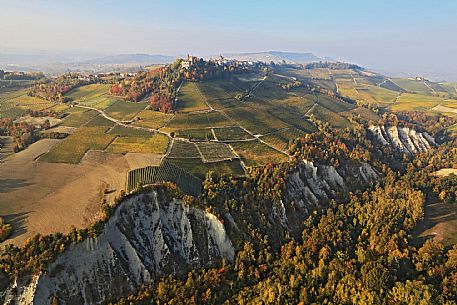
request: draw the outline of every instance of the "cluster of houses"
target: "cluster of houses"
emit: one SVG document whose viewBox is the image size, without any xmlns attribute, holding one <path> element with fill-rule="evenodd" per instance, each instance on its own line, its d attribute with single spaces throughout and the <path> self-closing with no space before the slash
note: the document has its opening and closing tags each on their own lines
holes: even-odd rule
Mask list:
<svg viewBox="0 0 457 305">
<path fill-rule="evenodd" d="M 428 81 L 426 78 L 418 76 L 414 77 L 410 77 L 409 79 L 415 81 L 422 81 L 420 82 L 424 81 Z"/>
<path fill-rule="evenodd" d="M 114 72 L 104 73 L 100 72 L 95 74 L 79 73 L 77 74 L 77 78 L 80 80 L 89 82 L 92 81 L 108 77 L 118 76 L 121 77 L 133 77 L 137 75 L 139 73 L 123 72 L 125 73 Z"/>
<path fill-rule="evenodd" d="M 216 66 L 225 67 L 223 68 L 236 67 L 253 67 L 257 66 L 261 64 L 261 62 L 249 61 L 242 61 L 234 59 L 227 59 L 220 55 L 220 56 L 214 59 L 209 59 L 208 63 L 209 62 L 213 62 Z M 197 64 L 200 60 L 199 58 L 195 56 L 187 55 L 187 59 L 182 59 L 181 63 L 181 67 L 184 69 L 188 69 Z"/>
</svg>

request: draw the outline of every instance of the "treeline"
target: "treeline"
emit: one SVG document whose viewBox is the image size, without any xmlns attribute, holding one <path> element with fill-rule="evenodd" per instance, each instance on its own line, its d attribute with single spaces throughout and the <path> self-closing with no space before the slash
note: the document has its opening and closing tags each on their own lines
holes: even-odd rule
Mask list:
<svg viewBox="0 0 457 305">
<path fill-rule="evenodd" d="M 325 69 L 340 70 L 344 69 L 359 70 L 363 70 L 363 68 L 357 65 L 348 63 L 340 62 L 313 62 L 315 63 L 311 63 L 304 65 L 305 70 L 306 69 Z"/>
<path fill-rule="evenodd" d="M 229 77 L 234 73 L 243 73 L 258 72 L 261 67 L 260 64 L 253 65 L 249 65 L 241 62 L 232 61 L 222 64 L 217 62 L 213 60 L 206 61 L 202 59 L 198 59 L 196 63 L 185 69 L 180 69 L 180 72 L 183 78 L 183 79 L 191 81 L 201 81 L 215 79 L 219 79 Z"/>
<path fill-rule="evenodd" d="M 6 239 L 7 239 L 10 234 L 11 234 L 12 228 L 11 224 L 9 224 L 5 223 L 3 218 L 1 216 L 0 219 L 0 242 L 2 242 Z"/>
<path fill-rule="evenodd" d="M 24 122 L 16 122 L 10 118 L 4 118 L 0 120 L 0 136 L 11 136 L 14 142 L 13 147 L 13 152 L 19 152 L 40 139 L 40 130 L 46 129 L 50 129 L 50 123 L 47 119 L 41 126 L 41 128 L 37 128 L 32 124 Z"/>
<path fill-rule="evenodd" d="M 28 96 L 33 96 L 53 102 L 60 102 L 60 103 L 70 101 L 63 96 L 73 89 L 78 87 L 92 83 L 90 80 L 82 79 L 80 75 L 76 73 L 68 73 L 55 79 L 49 80 L 32 85 L 32 86 L 28 92 Z"/>
<path fill-rule="evenodd" d="M 41 72 L 21 72 L 17 71 L 11 72 L 5 72 L 4 70 L 0 70 L 0 80 L 37 80 L 41 79 L 45 77 L 43 73 Z"/>
<path fill-rule="evenodd" d="M 119 96 L 128 101 L 137 102 L 148 97 L 152 109 L 164 112 L 171 112 L 173 108 L 176 91 L 181 81 L 179 75 L 179 71 L 175 70 L 173 65 L 147 71 L 140 72 L 133 76 L 124 79 L 118 83 L 111 86 L 110 91 L 111 95 Z"/>
</svg>

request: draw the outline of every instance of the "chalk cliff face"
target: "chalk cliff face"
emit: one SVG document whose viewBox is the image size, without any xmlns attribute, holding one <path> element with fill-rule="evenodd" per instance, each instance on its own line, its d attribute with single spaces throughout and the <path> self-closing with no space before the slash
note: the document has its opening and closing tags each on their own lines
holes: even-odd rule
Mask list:
<svg viewBox="0 0 457 305">
<path fill-rule="evenodd" d="M 374 135 L 375 139 L 383 145 L 389 145 L 401 152 L 411 155 L 429 150 L 432 147 L 437 145 L 433 137 L 426 132 L 418 132 L 415 130 L 407 127 L 389 126 L 376 126 L 372 125 L 367 129 Z"/>
<path fill-rule="evenodd" d="M 362 187 L 367 186 L 379 178 L 379 174 L 368 163 L 360 162 L 354 162 L 343 165 L 337 169 L 332 166 L 315 164 L 309 161 L 303 160 L 287 180 L 283 200 L 273 203 L 269 219 L 273 222 L 278 223 L 295 237 L 300 238 L 302 230 L 302 223 L 311 212 L 319 206 L 327 204 L 331 199 L 342 200 L 351 191 L 358 187 Z"/>
<path fill-rule="evenodd" d="M 234 261 L 234 250 L 223 223 L 214 215 L 192 206 L 185 205 L 181 200 L 171 198 L 164 190 L 156 189 L 127 198 L 119 207 L 106 225 L 102 234 L 95 238 L 89 238 L 78 244 L 72 246 L 50 264 L 45 274 L 17 278 L 4 294 L 5 304 L 48 304 L 52 296 L 57 297 L 62 305 L 75 304 L 96 304 L 128 294 L 144 283 L 153 283 L 158 276 L 184 273 L 191 269 L 201 268 L 224 259 Z M 286 181 L 285 189 L 281 200 L 267 203 L 263 207 L 272 228 L 277 228 L 294 236 L 300 238 L 304 221 L 311 212 L 319 206 L 327 203 L 332 199 L 340 200 L 350 191 L 359 186 L 368 185 L 380 176 L 369 164 L 351 161 L 337 168 L 302 160 Z M 230 231 L 238 231 L 239 220 L 226 212 L 223 217 Z"/>
<path fill-rule="evenodd" d="M 158 276 L 171 273 L 180 274 L 192 268 L 200 268 L 223 259 L 230 261 L 234 259 L 234 249 L 226 234 L 224 226 L 214 215 L 193 207 L 188 206 L 179 200 L 169 198 L 156 189 L 147 193 L 130 197 L 117 209 L 115 214 L 106 225 L 104 232 L 96 238 L 90 238 L 73 246 L 59 256 L 57 260 L 49 265 L 47 273 L 29 278 L 19 278 L 6 293 L 5 303 L 12 299 L 12 304 L 49 304 L 50 296 L 56 296 L 64 304 L 97 304 L 103 301 L 124 295 L 144 283 L 150 283 Z"/>
</svg>

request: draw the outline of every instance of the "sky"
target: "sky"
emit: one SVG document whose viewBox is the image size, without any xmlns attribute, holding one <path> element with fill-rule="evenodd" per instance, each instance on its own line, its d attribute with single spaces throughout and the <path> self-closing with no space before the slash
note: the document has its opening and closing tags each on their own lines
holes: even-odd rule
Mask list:
<svg viewBox="0 0 457 305">
<path fill-rule="evenodd" d="M 457 17 L 457 0 L 428 1 L 422 0 L 332 0 L 272 1 L 232 0 L 228 1 L 206 0 L 179 1 L 173 0 L 131 0 L 127 1 L 111 0 L 0 0 L 0 52 L 44 51 L 75 52 L 97 54 L 141 53 L 174 55 L 190 53 L 200 55 L 239 52 L 252 52 L 272 50 L 299 52 L 311 52 L 319 56 L 328 56 L 381 70 L 414 73 L 453 75 L 457 78 Z"/>
</svg>

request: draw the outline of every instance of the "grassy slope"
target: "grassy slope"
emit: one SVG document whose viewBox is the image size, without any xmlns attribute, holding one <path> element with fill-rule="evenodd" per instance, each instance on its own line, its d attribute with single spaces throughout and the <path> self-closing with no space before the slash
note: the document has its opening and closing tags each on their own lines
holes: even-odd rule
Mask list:
<svg viewBox="0 0 457 305">
<path fill-rule="evenodd" d="M 204 96 L 200 92 L 196 83 L 194 82 L 185 82 L 182 86 L 179 92 L 178 97 L 178 101 L 176 107 L 176 111 L 181 112 L 190 112 L 194 111 L 207 110 L 208 108 L 204 100 Z"/>
</svg>

